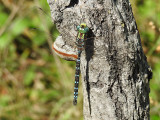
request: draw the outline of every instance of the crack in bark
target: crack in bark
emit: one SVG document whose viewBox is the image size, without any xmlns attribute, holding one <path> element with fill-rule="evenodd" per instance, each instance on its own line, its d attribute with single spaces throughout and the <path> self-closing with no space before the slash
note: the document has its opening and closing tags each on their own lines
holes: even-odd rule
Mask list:
<svg viewBox="0 0 160 120">
<path fill-rule="evenodd" d="M 73 7 L 79 3 L 79 0 L 71 0 L 69 5 L 65 7 L 68 8 Z"/>
</svg>

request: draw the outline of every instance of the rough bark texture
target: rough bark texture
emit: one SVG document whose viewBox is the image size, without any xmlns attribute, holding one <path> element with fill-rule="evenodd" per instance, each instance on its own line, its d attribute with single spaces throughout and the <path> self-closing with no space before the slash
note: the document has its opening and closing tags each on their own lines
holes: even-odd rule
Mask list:
<svg viewBox="0 0 160 120">
<path fill-rule="evenodd" d="M 149 120 L 149 80 L 152 74 L 151 70 L 147 63 L 146 57 L 143 52 L 140 39 L 139 33 L 137 29 L 136 23 L 134 18 L 129 0 L 54 0 L 48 0 L 50 7 L 53 20 L 56 24 L 58 29 L 62 35 L 63 40 L 66 46 L 74 46 L 75 38 L 73 34 L 76 35 L 75 26 L 80 24 L 81 22 L 85 22 L 90 29 L 88 37 L 93 37 L 86 41 L 88 46 L 82 53 L 81 58 L 81 71 L 83 83 L 83 90 L 84 98 L 83 102 L 84 116 L 84 120 Z M 93 38 L 94 35 L 97 38 Z"/>
</svg>

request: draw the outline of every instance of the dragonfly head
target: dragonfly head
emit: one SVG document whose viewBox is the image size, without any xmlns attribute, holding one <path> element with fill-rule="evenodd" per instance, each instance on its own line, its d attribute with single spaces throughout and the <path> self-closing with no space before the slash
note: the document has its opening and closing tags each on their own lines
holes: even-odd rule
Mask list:
<svg viewBox="0 0 160 120">
<path fill-rule="evenodd" d="M 86 33 L 90 30 L 89 29 L 86 24 L 87 23 L 81 23 L 78 27 L 77 25 L 77 29 L 79 33 Z"/>
</svg>

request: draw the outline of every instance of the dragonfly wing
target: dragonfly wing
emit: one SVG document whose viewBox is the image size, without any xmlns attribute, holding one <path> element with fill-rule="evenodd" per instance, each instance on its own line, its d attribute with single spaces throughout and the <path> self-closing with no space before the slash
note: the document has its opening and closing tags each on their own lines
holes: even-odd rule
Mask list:
<svg viewBox="0 0 160 120">
<path fill-rule="evenodd" d="M 62 38 L 62 36 L 58 36 L 54 43 L 53 42 L 52 48 L 57 55 L 66 60 L 70 61 L 74 61 L 78 58 L 77 54 L 76 49 L 75 49 L 72 47 L 68 45 L 66 45 Z"/>
</svg>

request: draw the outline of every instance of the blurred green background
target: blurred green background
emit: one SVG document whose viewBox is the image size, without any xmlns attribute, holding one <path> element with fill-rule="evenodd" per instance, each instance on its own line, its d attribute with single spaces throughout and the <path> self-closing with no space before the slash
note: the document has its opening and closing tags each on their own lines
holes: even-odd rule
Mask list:
<svg viewBox="0 0 160 120">
<path fill-rule="evenodd" d="M 82 88 L 80 84 L 78 103 L 76 107 L 72 105 L 72 101 L 73 95 L 75 63 L 65 61 L 52 54 L 49 47 L 59 33 L 51 21 L 49 7 L 46 0 L 1 0 L 0 3 L 0 120 L 83 120 L 82 107 Z M 150 83 L 150 101 L 151 109 L 150 107 L 151 120 L 160 120 L 160 56 L 160 0 L 131 0 L 132 7 L 135 18 L 136 19 L 141 38 L 143 49 L 153 70 L 153 77 Z M 39 9 L 39 7 L 43 9 L 43 11 Z"/>
</svg>

